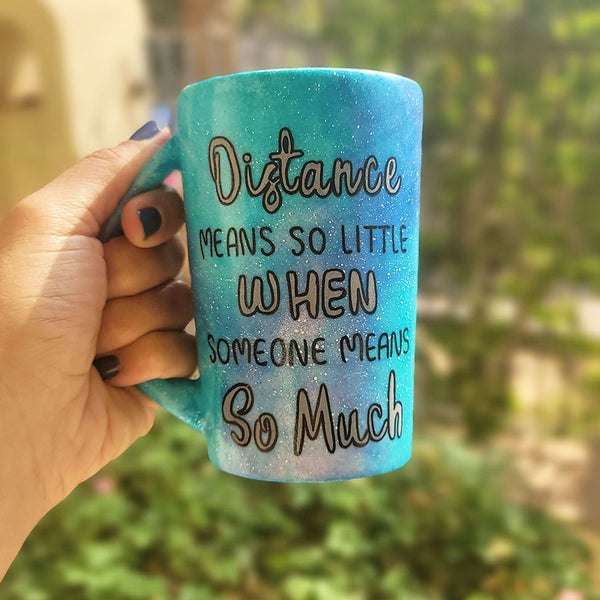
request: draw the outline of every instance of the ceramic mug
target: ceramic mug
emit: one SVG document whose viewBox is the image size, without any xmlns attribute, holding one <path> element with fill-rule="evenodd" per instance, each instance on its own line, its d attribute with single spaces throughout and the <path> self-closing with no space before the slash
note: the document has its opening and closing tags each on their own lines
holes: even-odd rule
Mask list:
<svg viewBox="0 0 600 600">
<path fill-rule="evenodd" d="M 422 91 L 415 82 L 400 76 L 370 71 L 339 69 L 291 69 L 236 74 L 202 81 L 185 88 L 178 97 L 178 131 L 141 171 L 124 200 L 155 187 L 175 168 L 182 172 L 200 375 L 199 380 L 152 380 L 139 387 L 173 414 L 206 435 L 210 460 L 223 471 L 247 477 L 275 481 L 321 481 L 363 477 L 399 468 L 411 454 L 422 116 Z"/>
</svg>

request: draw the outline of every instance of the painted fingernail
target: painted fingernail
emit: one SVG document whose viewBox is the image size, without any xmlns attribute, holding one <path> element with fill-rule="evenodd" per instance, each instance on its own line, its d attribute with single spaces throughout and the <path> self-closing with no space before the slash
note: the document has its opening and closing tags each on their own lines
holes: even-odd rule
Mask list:
<svg viewBox="0 0 600 600">
<path fill-rule="evenodd" d="M 137 210 L 138 216 L 142 225 L 144 233 L 144 239 L 148 238 L 160 229 L 162 222 L 162 218 L 160 212 L 154 207 L 145 207 Z"/>
<path fill-rule="evenodd" d="M 149 139 L 153 137 L 160 131 L 156 121 L 152 120 L 146 123 L 131 135 L 130 140 L 140 141 Z"/>
<path fill-rule="evenodd" d="M 115 376 L 119 373 L 120 369 L 120 362 L 117 356 L 113 355 L 109 355 L 107 356 L 99 357 L 93 361 L 93 365 L 95 366 L 103 380 L 109 379 Z"/>
</svg>

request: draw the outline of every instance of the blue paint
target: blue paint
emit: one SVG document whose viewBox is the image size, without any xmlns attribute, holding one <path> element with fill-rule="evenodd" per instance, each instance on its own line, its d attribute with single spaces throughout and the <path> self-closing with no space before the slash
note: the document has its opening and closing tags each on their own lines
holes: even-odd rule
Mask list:
<svg viewBox="0 0 600 600">
<path fill-rule="evenodd" d="M 157 186 L 174 167 L 182 170 L 201 378 L 196 382 L 173 380 L 147 382 L 139 386 L 179 418 L 206 434 L 211 461 L 225 471 L 252 478 L 285 481 L 318 481 L 368 476 L 401 467 L 409 458 L 411 452 L 422 115 L 422 93 L 417 83 L 396 75 L 357 70 L 305 69 L 245 73 L 203 81 L 183 89 L 178 102 L 179 131 L 139 174 L 128 196 Z M 271 293 L 265 295 L 263 309 L 251 314 L 250 289 L 256 276 L 269 291 L 269 281 L 279 292 L 280 308 L 271 311 Z M 318 303 L 290 306 L 289 287 L 302 289 L 311 281 L 318 281 Z M 351 182 L 339 173 L 350 164 L 363 180 Z M 274 183 L 266 195 L 257 191 L 262 176 Z M 287 158 L 287 181 L 282 184 L 281 163 Z M 304 360 L 304 339 L 308 348 L 307 365 L 300 364 L 297 349 Z M 246 167 L 251 173 L 250 190 L 245 177 Z M 236 341 L 237 365 L 231 352 Z"/>
</svg>

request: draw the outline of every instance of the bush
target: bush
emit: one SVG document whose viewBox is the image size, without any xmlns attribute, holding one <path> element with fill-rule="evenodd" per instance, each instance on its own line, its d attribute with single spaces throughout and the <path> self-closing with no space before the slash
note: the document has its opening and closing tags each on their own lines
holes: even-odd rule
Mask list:
<svg viewBox="0 0 600 600">
<path fill-rule="evenodd" d="M 453 440 L 418 440 L 411 463 L 399 471 L 371 478 L 324 484 L 275 484 L 241 479 L 220 472 L 207 461 L 203 436 L 172 418 L 162 414 L 154 430 L 99 475 L 83 485 L 45 519 L 32 534 L 3 584 L 3 598 L 10 600 L 132 600 L 136 599 L 215 600 L 269 599 L 318 600 L 406 599 L 411 600 L 524 600 L 547 599 L 566 586 L 590 592 L 584 576 L 586 551 L 563 527 L 540 512 L 509 500 L 505 491 L 506 471 L 502 457 L 481 455 Z"/>
</svg>

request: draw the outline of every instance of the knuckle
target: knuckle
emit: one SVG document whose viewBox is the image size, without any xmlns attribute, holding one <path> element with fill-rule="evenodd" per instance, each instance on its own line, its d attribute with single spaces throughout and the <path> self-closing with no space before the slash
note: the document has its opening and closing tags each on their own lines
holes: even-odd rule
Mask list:
<svg viewBox="0 0 600 600">
<path fill-rule="evenodd" d="M 107 278 L 109 287 L 118 287 L 124 277 L 124 274 L 127 270 L 128 265 L 126 261 L 127 256 L 123 249 L 122 238 L 115 238 L 104 244 L 104 259 L 106 264 L 107 274 Z"/>
<path fill-rule="evenodd" d="M 145 370 L 151 376 L 157 378 L 165 378 L 186 376 L 194 372 L 197 365 L 195 347 L 195 341 L 192 336 L 179 332 L 154 331 L 146 335 L 147 342 L 144 354 Z"/>
<path fill-rule="evenodd" d="M 26 231 L 30 229 L 38 227 L 43 216 L 41 211 L 42 203 L 37 201 L 37 196 L 35 193 L 22 200 L 13 207 L 3 220 L 3 225 L 8 229 L 14 231 Z"/>
<path fill-rule="evenodd" d="M 175 301 L 180 300 L 187 303 L 191 300 L 191 290 L 189 285 L 183 281 L 179 279 L 175 279 L 168 283 L 165 289 L 166 292 L 169 296 L 167 301 Z"/>
<path fill-rule="evenodd" d="M 109 273 L 108 279 L 110 294 L 113 298 L 130 295 L 132 289 L 136 288 L 139 272 L 129 269 L 121 267 L 117 268 L 112 267 Z"/>
<path fill-rule="evenodd" d="M 146 335 L 146 346 L 144 354 L 145 371 L 153 378 L 164 378 L 168 376 L 168 359 L 165 350 L 164 340 L 165 332 L 154 331 Z"/>
<path fill-rule="evenodd" d="M 113 147 L 109 147 L 96 150 L 82 159 L 83 162 L 91 168 L 114 173 L 119 172 L 131 159 L 136 149 L 129 144 L 125 142 Z"/>
<path fill-rule="evenodd" d="M 186 254 L 183 244 L 176 238 L 173 238 L 165 243 L 165 250 L 167 254 L 172 272 L 177 273 L 184 265 Z"/>
<path fill-rule="evenodd" d="M 116 299 L 108 302 L 105 309 L 101 329 L 100 335 L 103 340 L 112 347 L 118 347 L 122 345 L 122 341 L 126 339 L 131 326 L 131 316 L 125 308 L 122 299 Z"/>
<path fill-rule="evenodd" d="M 193 309 L 192 290 L 184 281 L 176 280 L 170 285 L 168 302 L 172 311 L 188 321 L 193 317 Z"/>
</svg>

